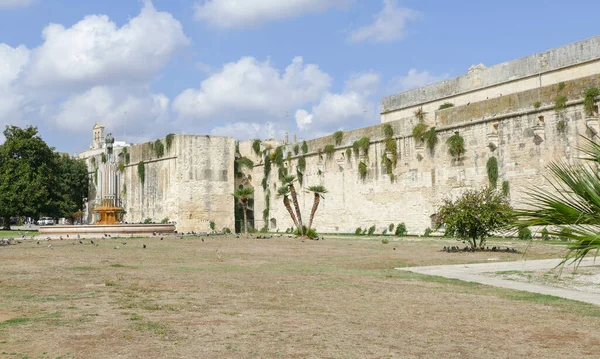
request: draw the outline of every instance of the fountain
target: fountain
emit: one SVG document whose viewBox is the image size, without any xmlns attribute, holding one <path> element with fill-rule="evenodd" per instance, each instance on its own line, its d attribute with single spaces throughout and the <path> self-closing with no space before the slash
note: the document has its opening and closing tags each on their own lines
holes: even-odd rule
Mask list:
<svg viewBox="0 0 600 359">
<path fill-rule="evenodd" d="M 122 224 L 124 211 L 121 205 L 121 199 L 118 192 L 121 181 L 121 175 L 113 153 L 114 137 L 109 133 L 105 139 L 105 153 L 106 161 L 102 160 L 100 175 L 98 179 L 99 205 L 95 206 L 92 211 L 96 220 L 94 224 L 88 225 L 66 226 L 49 226 L 39 227 L 40 235 L 57 238 L 69 234 L 76 234 L 85 235 L 89 237 L 99 237 L 131 235 L 146 235 L 160 233 L 175 233 L 175 226 L 172 224 Z"/>
</svg>

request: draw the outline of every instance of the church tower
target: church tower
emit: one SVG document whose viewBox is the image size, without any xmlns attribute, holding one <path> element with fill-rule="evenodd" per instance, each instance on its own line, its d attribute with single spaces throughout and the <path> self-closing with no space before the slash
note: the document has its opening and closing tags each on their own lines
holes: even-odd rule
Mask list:
<svg viewBox="0 0 600 359">
<path fill-rule="evenodd" d="M 103 147 L 104 137 L 104 131 L 105 127 L 99 123 L 96 123 L 93 128 L 93 136 L 92 149 L 99 149 Z"/>
</svg>

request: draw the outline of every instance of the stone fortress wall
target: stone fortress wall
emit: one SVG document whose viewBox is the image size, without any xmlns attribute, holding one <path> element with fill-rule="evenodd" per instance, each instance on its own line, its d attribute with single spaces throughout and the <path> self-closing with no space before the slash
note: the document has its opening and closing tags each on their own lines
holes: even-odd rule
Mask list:
<svg viewBox="0 0 600 359">
<path fill-rule="evenodd" d="M 499 185 L 508 180 L 511 203 L 516 206 L 524 205 L 524 191 L 528 188 L 551 188 L 544 176 L 548 174 L 546 167 L 550 162 L 561 160 L 572 162 L 578 157 L 577 147 L 584 141 L 582 137 L 596 137 L 600 131 L 597 117 L 587 117 L 582 104 L 583 94 L 588 87 L 600 87 L 600 36 L 543 53 L 498 65 L 461 77 L 382 99 L 382 122 L 392 126 L 397 147 L 397 165 L 393 171 L 396 180 L 391 181 L 381 160 L 385 150 L 383 140 L 383 124 L 344 132 L 343 140 L 331 158 L 319 151 L 335 141 L 329 136 L 308 141 L 308 154 L 292 155 L 292 161 L 283 163 L 295 175 L 299 157 L 305 156 L 306 168 L 302 187 L 297 184 L 302 212 L 306 223 L 313 203 L 313 195 L 303 191 L 311 185 L 324 185 L 329 191 L 320 205 L 313 227 L 322 232 L 353 232 L 358 227 L 376 226 L 378 234 L 391 223 L 405 222 L 410 233 L 421 234 L 431 225 L 431 218 L 444 198 L 455 196 L 470 188 L 479 188 L 488 184 L 486 162 L 492 155 L 498 159 Z M 263 174 L 262 159 L 251 152 L 251 140 L 240 143 L 240 152 L 255 162 L 250 181 L 255 190 L 254 212 L 258 228 L 262 227 L 262 213 L 266 206 L 266 194 L 261 185 Z M 276 199 L 276 189 L 279 184 L 277 167 L 275 162 L 268 180 L 270 199 L 268 222 L 270 231 L 284 231 L 293 225 L 280 199 Z M 422 107 L 426 112 L 425 123 L 436 128 L 440 140 L 433 153 L 416 144 L 412 136 L 412 128 L 418 122 L 413 112 Z M 457 131 L 465 140 L 466 152 L 458 162 L 449 155 L 446 139 Z M 346 157 L 346 149 L 362 137 L 370 137 L 369 158 Z M 566 96 L 569 100 L 564 110 L 555 112 L 554 101 L 559 96 Z M 367 164 L 368 172 L 363 180 L 356 167 L 361 160 Z M 438 110 L 439 105 L 450 101 L 455 107 Z M 284 144 L 284 158 L 295 144 Z M 562 120 L 565 125 L 563 130 L 556 124 Z M 539 101 L 542 105 L 537 108 L 533 105 Z"/>
<path fill-rule="evenodd" d="M 177 230 L 181 232 L 194 232 L 210 231 L 209 222 L 214 221 L 218 229 L 234 227 L 234 201 L 232 195 L 234 184 L 235 139 L 231 138 L 196 135 L 174 135 L 171 146 L 168 150 L 165 138 L 159 140 L 165 145 L 165 154 L 158 159 L 154 149 L 154 141 L 126 147 L 130 160 L 124 167 L 121 176 L 119 194 L 125 212 L 124 221 L 131 223 L 141 223 L 147 218 L 151 218 L 153 222 L 158 223 L 165 218 L 176 223 Z M 85 156 L 91 179 L 90 204 L 98 203 L 101 195 L 97 189 L 103 177 L 102 151 L 92 150 L 90 156 Z M 125 163 L 124 147 L 114 149 L 115 161 Z M 138 164 L 144 162 L 144 182 L 140 180 Z M 94 222 L 93 216 L 89 215 L 90 223 Z"/>
</svg>

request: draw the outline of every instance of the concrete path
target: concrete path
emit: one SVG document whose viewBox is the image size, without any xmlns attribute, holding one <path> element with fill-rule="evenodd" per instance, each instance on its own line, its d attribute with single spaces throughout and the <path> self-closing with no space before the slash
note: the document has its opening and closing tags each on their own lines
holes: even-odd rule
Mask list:
<svg viewBox="0 0 600 359">
<path fill-rule="evenodd" d="M 445 265 L 421 267 L 409 267 L 395 268 L 398 270 L 408 271 L 428 275 L 433 275 L 473 282 L 500 287 L 543 294 L 600 305 L 600 295 L 598 294 L 581 291 L 520 282 L 487 276 L 485 273 L 511 270 L 528 271 L 548 269 L 549 270 L 557 266 L 561 261 L 561 259 L 551 259 L 547 260 L 535 260 L 508 262 L 479 263 L 475 264 Z M 600 265 L 600 258 L 596 264 L 592 258 L 582 260 L 580 267 L 595 265 Z"/>
</svg>

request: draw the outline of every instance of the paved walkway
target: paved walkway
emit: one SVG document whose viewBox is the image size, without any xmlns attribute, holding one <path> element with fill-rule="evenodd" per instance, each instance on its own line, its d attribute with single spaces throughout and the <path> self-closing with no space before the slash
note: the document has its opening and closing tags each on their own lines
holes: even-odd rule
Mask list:
<svg viewBox="0 0 600 359">
<path fill-rule="evenodd" d="M 398 270 L 408 271 L 428 275 L 433 275 L 473 282 L 500 287 L 543 294 L 600 305 L 600 295 L 598 294 L 575 290 L 546 286 L 538 284 L 525 283 L 488 276 L 484 273 L 513 270 L 526 271 L 549 269 L 556 267 L 560 263 L 561 259 L 550 259 L 548 260 L 534 260 L 510 262 L 501 262 L 470 264 L 431 266 L 421 267 L 409 267 L 395 268 Z M 596 264 L 592 258 L 582 260 L 580 267 L 595 265 L 600 265 L 600 258 Z"/>
</svg>

